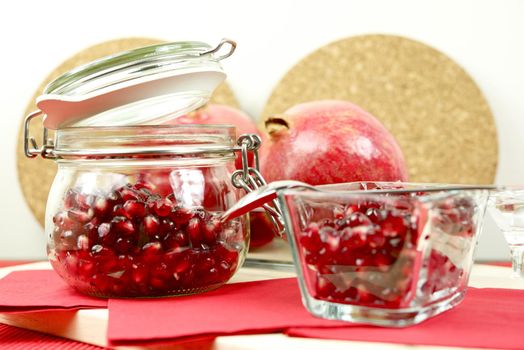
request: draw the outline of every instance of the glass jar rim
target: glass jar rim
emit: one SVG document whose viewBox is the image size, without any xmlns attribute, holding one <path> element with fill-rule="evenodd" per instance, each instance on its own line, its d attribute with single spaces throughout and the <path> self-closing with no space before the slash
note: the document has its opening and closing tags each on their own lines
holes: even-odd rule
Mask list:
<svg viewBox="0 0 524 350">
<path fill-rule="evenodd" d="M 60 159 L 84 157 L 85 158 L 110 157 L 115 158 L 124 157 L 131 157 L 135 155 L 145 156 L 196 155 L 209 156 L 207 155 L 230 157 L 236 149 L 236 129 L 233 125 L 189 124 L 181 124 L 179 125 L 142 125 L 120 126 L 72 127 L 63 128 L 56 131 L 55 139 L 54 154 Z"/>
</svg>

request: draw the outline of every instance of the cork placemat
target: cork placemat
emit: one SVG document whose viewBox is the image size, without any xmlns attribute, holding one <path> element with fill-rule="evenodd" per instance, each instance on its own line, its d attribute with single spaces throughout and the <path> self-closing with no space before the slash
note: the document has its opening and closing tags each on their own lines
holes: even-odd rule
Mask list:
<svg viewBox="0 0 524 350">
<path fill-rule="evenodd" d="M 147 38 L 125 38 L 103 42 L 84 49 L 66 60 L 50 73 L 37 89 L 27 107 L 24 116 L 21 116 L 21 125 L 19 129 L 17 155 L 17 162 L 18 178 L 24 197 L 32 212 L 43 227 L 47 196 L 56 172 L 56 164 L 51 160 L 46 160 L 39 157 L 32 159 L 25 158 L 23 147 L 23 121 L 25 116 L 36 109 L 35 100 L 42 92 L 47 84 L 60 75 L 78 66 L 102 57 L 135 48 L 163 43 L 163 40 Z M 238 107 L 238 103 L 228 85 L 224 83 L 216 89 L 211 102 Z M 42 133 L 42 126 L 35 120 L 31 126 L 31 132 L 39 143 Z"/>
<path fill-rule="evenodd" d="M 391 131 L 398 141 L 406 158 L 409 170 L 409 180 L 417 182 L 470 183 L 486 184 L 494 181 L 498 159 L 497 133 L 493 115 L 484 96 L 472 78 L 454 61 L 439 51 L 422 43 L 402 37 L 389 35 L 364 35 L 344 39 L 331 43 L 313 52 L 292 67 L 276 86 L 265 107 L 262 120 L 272 115 L 281 114 L 290 107 L 298 103 L 323 99 L 339 99 L 352 101 L 372 113 Z"/>
</svg>

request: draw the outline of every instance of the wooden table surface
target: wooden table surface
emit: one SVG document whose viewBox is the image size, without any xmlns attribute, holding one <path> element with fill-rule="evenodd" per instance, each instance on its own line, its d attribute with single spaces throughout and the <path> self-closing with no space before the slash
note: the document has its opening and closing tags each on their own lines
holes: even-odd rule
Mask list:
<svg viewBox="0 0 524 350">
<path fill-rule="evenodd" d="M 11 325 L 101 346 L 107 346 L 106 335 L 108 320 L 108 309 L 90 309 L 75 311 L 62 311 L 16 314 L 0 314 L 0 323 Z M 217 338 L 212 342 L 198 342 L 175 346 L 147 347 L 151 349 L 164 349 L 168 348 L 189 350 L 204 349 L 222 350 L 251 349 L 298 349 L 303 350 L 324 348 L 335 349 L 363 349 L 389 350 L 406 349 L 458 349 L 448 347 L 426 346 L 363 342 L 328 340 L 288 337 L 282 334 L 267 334 L 261 335 L 223 336 Z M 520 289 L 524 289 L 524 279 L 516 279 L 511 277 L 511 269 L 507 267 L 482 265 L 475 265 L 470 278 L 470 285 L 479 288 L 486 287 Z M 230 283 L 295 276 L 292 272 L 270 270 L 259 268 L 243 267 L 234 277 Z M 15 270 L 34 269 L 50 269 L 49 263 L 43 262 L 0 268 L 0 278 Z M 122 349 L 138 349 L 135 347 L 118 347 Z"/>
</svg>

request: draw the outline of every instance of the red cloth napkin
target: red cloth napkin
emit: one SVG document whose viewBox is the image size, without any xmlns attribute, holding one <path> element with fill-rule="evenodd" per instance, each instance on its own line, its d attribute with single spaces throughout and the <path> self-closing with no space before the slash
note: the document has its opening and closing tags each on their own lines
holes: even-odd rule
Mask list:
<svg viewBox="0 0 524 350">
<path fill-rule="evenodd" d="M 327 326 L 346 325 L 347 323 L 324 320 L 313 317 L 302 306 L 297 282 L 295 278 L 239 283 L 226 285 L 214 291 L 197 295 L 171 298 L 131 300 L 125 299 L 110 299 L 108 304 L 109 314 L 108 340 L 111 345 L 142 345 L 165 341 L 184 341 L 194 337 L 201 339 L 223 335 L 268 333 L 277 332 L 293 326 Z"/>
<path fill-rule="evenodd" d="M 463 302 L 453 309 L 415 326 L 403 329 L 397 329 L 363 326 L 325 329 L 317 328 L 291 328 L 286 331 L 287 335 L 303 337 L 346 340 L 375 341 L 408 344 L 486 348 L 509 349 L 524 349 L 524 343 L 524 291 L 504 289 L 480 289 L 470 288 Z"/>
<path fill-rule="evenodd" d="M 137 300 L 110 300 L 108 339 L 111 345 L 151 344 L 157 341 L 183 341 L 193 337 L 202 338 L 223 335 L 265 333 L 281 331 L 293 336 L 333 339 L 356 340 L 412 344 L 515 349 L 524 349 L 524 291 L 501 289 L 480 289 L 470 288 L 464 301 L 454 309 L 418 325 L 402 329 L 395 329 L 367 326 L 317 319 L 308 314 L 302 305 L 296 280 L 292 278 L 227 285 L 215 291 L 199 295 L 176 298 Z"/>
<path fill-rule="evenodd" d="M 83 295 L 77 292 L 69 286 L 52 270 L 28 270 L 26 271 L 18 271 L 12 272 L 0 280 L 0 313 L 13 312 L 29 312 L 53 310 L 72 310 L 86 308 L 107 308 L 107 300 L 95 298 Z"/>
<path fill-rule="evenodd" d="M 99 350 L 104 348 L 53 336 L 47 335 L 32 331 L 6 325 L 0 324 L 0 349 L 4 350 L 39 350 L 43 349 L 82 350 Z"/>
</svg>

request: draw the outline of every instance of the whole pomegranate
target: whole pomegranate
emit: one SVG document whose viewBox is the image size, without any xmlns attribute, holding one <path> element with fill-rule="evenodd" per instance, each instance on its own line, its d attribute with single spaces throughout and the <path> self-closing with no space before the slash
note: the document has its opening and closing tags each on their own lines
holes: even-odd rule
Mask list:
<svg viewBox="0 0 524 350">
<path fill-rule="evenodd" d="M 269 216 L 262 207 L 254 210 L 249 213 L 250 217 L 250 248 L 256 248 L 267 245 L 269 243 L 277 236 L 277 232 Z"/>
<path fill-rule="evenodd" d="M 168 123 L 173 125 L 180 124 L 227 124 L 236 126 L 237 130 L 237 137 L 243 134 L 256 134 L 263 137 L 252 119 L 245 113 L 235 108 L 229 106 L 217 104 L 209 104 L 204 107 L 185 115 L 177 117 Z M 262 246 L 272 241 L 276 233 L 271 223 L 264 212 L 255 212 L 250 214 L 251 218 L 251 239 L 250 248 Z M 238 154 L 235 161 L 235 168 L 241 170 L 242 166 L 240 154 Z M 251 166 L 253 166 L 253 159 L 250 153 L 249 161 Z M 168 190 L 172 190 L 168 183 Z"/>
<path fill-rule="evenodd" d="M 198 109 L 185 115 L 180 116 L 171 120 L 166 124 L 216 124 L 218 125 L 223 124 L 232 125 L 237 128 L 237 136 L 244 134 L 251 133 L 260 134 L 259 130 L 258 130 L 254 121 L 246 114 L 238 109 L 229 106 L 217 104 L 209 104 L 204 107 Z"/>
<path fill-rule="evenodd" d="M 246 114 L 240 110 L 229 106 L 217 104 L 209 104 L 204 107 L 198 109 L 185 115 L 180 116 L 173 119 L 167 123 L 172 125 L 183 124 L 204 124 L 227 125 L 231 125 L 236 127 L 236 135 L 237 137 L 243 134 L 256 134 L 261 136 L 261 132 L 257 128 L 255 122 Z M 238 154 L 235 162 L 235 166 L 238 170 L 242 168 L 241 158 Z M 253 160 L 251 156 L 249 159 L 251 166 Z"/>
<path fill-rule="evenodd" d="M 284 114 L 266 119 L 266 127 L 269 137 L 264 146 L 261 161 L 261 170 L 267 181 L 273 181 L 286 179 L 302 181 L 313 185 L 359 181 L 407 181 L 407 167 L 401 150 L 395 139 L 381 123 L 369 113 L 351 102 L 335 100 L 321 100 L 297 105 L 289 109 Z"/>
</svg>

